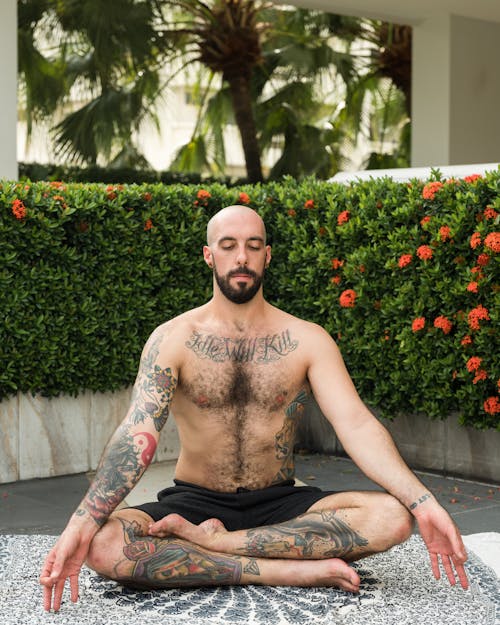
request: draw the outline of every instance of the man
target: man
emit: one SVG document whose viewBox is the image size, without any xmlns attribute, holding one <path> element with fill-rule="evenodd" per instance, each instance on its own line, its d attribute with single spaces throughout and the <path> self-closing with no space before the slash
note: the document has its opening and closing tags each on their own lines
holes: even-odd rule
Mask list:
<svg viewBox="0 0 500 625">
<path fill-rule="evenodd" d="M 228 206 L 209 221 L 203 259 L 213 271 L 214 297 L 207 303 L 158 327 L 145 345 L 129 411 L 108 444 L 90 488 L 45 562 L 41 575 L 45 608 L 59 610 L 65 579 L 70 578 L 71 600 L 77 601 L 79 571 L 84 562 L 104 576 L 144 589 L 229 584 L 312 585 L 336 586 L 355 593 L 359 588 L 360 578 L 347 562 L 387 549 L 406 540 L 412 531 L 413 515 L 429 551 L 434 575 L 439 578 L 439 559 L 452 585 L 456 574 L 464 588 L 468 587 L 465 571 L 466 552 L 459 531 L 449 516 L 403 462 L 389 434 L 361 402 L 333 339 L 319 326 L 296 318 L 268 304 L 263 297 L 262 279 L 271 258 L 264 225 L 257 213 L 245 206 Z M 312 393 L 349 454 L 365 474 L 388 491 L 326 493 L 312 487 L 294 487 L 293 443 L 296 426 Z M 115 511 L 151 462 L 161 430 L 172 408 L 182 444 L 176 468 L 176 485 L 159 493 L 160 501 Z"/>
</svg>

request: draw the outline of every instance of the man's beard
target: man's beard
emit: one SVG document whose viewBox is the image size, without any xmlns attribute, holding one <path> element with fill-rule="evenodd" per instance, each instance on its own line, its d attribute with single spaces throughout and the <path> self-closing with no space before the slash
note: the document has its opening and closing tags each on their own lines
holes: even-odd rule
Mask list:
<svg viewBox="0 0 500 625">
<path fill-rule="evenodd" d="M 214 263 L 213 270 L 216 281 L 223 295 L 231 302 L 237 304 L 244 304 L 250 301 L 256 294 L 259 290 L 263 280 L 264 272 L 260 275 L 254 271 L 247 268 L 243 268 L 230 271 L 226 276 L 222 276 L 218 273 Z M 237 282 L 237 288 L 231 286 L 230 279 L 236 275 L 247 275 L 253 278 L 253 283 L 249 285 L 247 282 Z"/>
</svg>

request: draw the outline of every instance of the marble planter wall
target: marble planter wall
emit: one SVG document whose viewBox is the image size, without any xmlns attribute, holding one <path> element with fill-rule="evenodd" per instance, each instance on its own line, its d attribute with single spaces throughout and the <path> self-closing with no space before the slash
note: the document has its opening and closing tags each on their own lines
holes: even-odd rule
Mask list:
<svg viewBox="0 0 500 625">
<path fill-rule="evenodd" d="M 490 481 L 500 484 L 500 432 L 492 430 L 482 431 L 460 426 L 456 415 L 444 420 L 432 421 L 418 415 L 399 416 L 393 421 L 381 420 L 393 437 L 402 456 L 413 469 L 426 470 L 470 479 Z M 339 454 L 344 452 L 331 427 L 317 405 L 313 404 L 298 429 L 298 447 L 320 453 Z"/>
<path fill-rule="evenodd" d="M 105 445 L 114 430 L 126 414 L 130 402 L 131 388 L 113 393 L 84 393 L 76 397 L 63 396 L 50 399 L 42 397 L 21 394 L 0 402 L 0 483 L 83 472 L 96 468 Z M 161 435 L 155 458 L 156 461 L 174 459 L 178 456 L 179 442 L 174 420 L 170 418 Z"/>
</svg>

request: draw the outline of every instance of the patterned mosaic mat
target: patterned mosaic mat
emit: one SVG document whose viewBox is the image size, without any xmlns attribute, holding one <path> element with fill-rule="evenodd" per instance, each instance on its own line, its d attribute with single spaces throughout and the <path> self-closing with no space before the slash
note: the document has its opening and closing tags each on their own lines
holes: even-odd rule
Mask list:
<svg viewBox="0 0 500 625">
<path fill-rule="evenodd" d="M 45 613 L 41 605 L 42 592 L 37 580 L 42 562 L 55 537 L 38 535 L 24 536 L 0 535 L 0 624 L 6 625 L 177 625 L 184 622 L 193 625 L 257 625 L 271 623 L 275 625 L 369 625 L 500 625 L 500 585 L 495 573 L 472 553 L 467 568 L 472 590 L 465 592 L 459 588 L 450 588 L 446 580 L 436 581 L 431 574 L 426 550 L 420 538 L 415 535 L 404 545 L 354 564 L 362 580 L 360 593 L 356 595 L 333 589 L 253 586 L 141 592 L 128 590 L 113 582 L 104 580 L 85 567 L 80 577 L 80 598 L 78 604 L 72 604 L 67 596 L 58 614 Z"/>
</svg>

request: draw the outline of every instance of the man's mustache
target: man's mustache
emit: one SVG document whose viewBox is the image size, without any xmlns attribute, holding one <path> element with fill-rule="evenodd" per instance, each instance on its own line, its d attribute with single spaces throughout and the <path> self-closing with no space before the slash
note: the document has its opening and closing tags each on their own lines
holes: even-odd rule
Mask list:
<svg viewBox="0 0 500 625">
<path fill-rule="evenodd" d="M 256 278 L 258 277 L 256 272 L 247 268 L 240 268 L 242 269 L 237 269 L 229 271 L 227 275 L 227 278 L 229 278 L 240 275 L 247 275 L 255 279 Z"/>
</svg>

